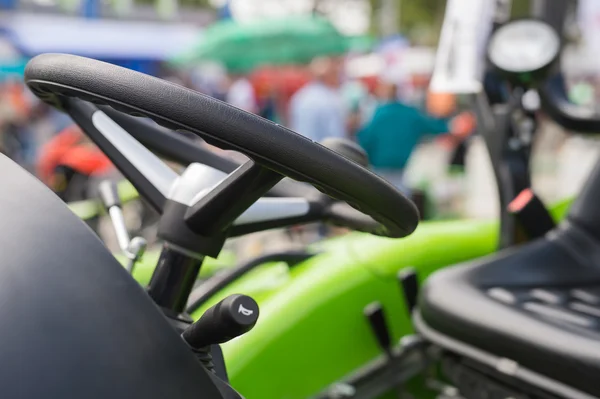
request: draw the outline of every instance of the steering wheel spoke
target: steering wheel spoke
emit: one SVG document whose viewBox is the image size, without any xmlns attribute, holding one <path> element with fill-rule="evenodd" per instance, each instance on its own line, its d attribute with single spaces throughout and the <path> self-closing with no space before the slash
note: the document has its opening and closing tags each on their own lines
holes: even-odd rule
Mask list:
<svg viewBox="0 0 600 399">
<path fill-rule="evenodd" d="M 133 137 L 150 150 L 165 159 L 183 164 L 190 164 L 195 162 L 199 162 L 226 173 L 231 173 L 240 165 L 232 160 L 220 156 L 207 149 L 202 147 L 191 139 L 180 134 L 175 134 L 169 129 L 163 127 L 151 121 L 125 114 L 107 106 L 97 107 L 101 110 L 124 129 Z"/>
<path fill-rule="evenodd" d="M 204 194 L 191 205 L 185 215 L 185 222 L 192 230 L 199 234 L 208 235 L 222 232 L 229 228 L 235 221 L 241 215 L 270 189 L 281 180 L 283 176 L 250 160 L 243 164 L 208 192 Z"/>
<path fill-rule="evenodd" d="M 170 189 L 178 175 L 159 158 L 136 140 L 118 124 L 102 111 L 92 104 L 78 99 L 69 97 L 65 101 L 64 106 L 66 111 L 77 124 L 84 130 L 87 135 L 108 157 L 113 163 L 157 212 L 162 213 L 164 205 Z"/>
</svg>

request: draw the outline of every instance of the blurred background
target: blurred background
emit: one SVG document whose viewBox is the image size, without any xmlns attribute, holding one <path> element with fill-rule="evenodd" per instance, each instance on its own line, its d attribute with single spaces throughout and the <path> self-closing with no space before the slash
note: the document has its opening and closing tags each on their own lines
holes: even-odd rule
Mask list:
<svg viewBox="0 0 600 399">
<path fill-rule="evenodd" d="M 90 181 L 115 174 L 111 164 L 73 126 L 69 118 L 38 102 L 21 83 L 25 64 L 34 55 L 50 52 L 70 53 L 99 59 L 176 82 L 287 126 L 316 140 L 343 136 L 357 142 L 366 149 L 375 170 L 419 201 L 426 219 L 465 217 L 488 218 L 498 214 L 496 188 L 486 149 L 458 96 L 428 92 L 446 5 L 446 0 L 0 0 L 0 150 L 41 178 L 68 202 L 90 200 Z M 575 194 L 598 156 L 598 140 L 568 135 L 549 121 L 543 123 L 532 164 L 535 191 L 547 202 Z M 573 34 L 563 60 L 572 102 L 595 109 L 600 105 L 600 67 L 590 55 L 600 51 L 600 1 L 578 0 L 579 11 L 573 13 Z M 415 130 L 405 149 L 399 144 L 396 164 L 386 164 L 385 154 L 370 151 L 373 117 L 383 102 L 400 102 L 424 124 Z M 527 15 L 533 0 L 518 0 L 512 4 L 513 16 Z M 252 255 L 264 250 L 265 241 L 253 240 Z M 134 225 L 139 207 L 130 213 Z"/>
</svg>

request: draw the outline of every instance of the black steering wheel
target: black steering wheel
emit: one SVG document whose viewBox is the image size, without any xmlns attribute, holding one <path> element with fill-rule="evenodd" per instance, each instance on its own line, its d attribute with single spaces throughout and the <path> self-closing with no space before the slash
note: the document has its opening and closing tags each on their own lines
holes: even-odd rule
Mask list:
<svg viewBox="0 0 600 399">
<path fill-rule="evenodd" d="M 264 230 L 318 222 L 322 222 L 359 231 L 371 232 L 377 229 L 379 225 L 374 219 L 353 208 L 345 202 L 332 200 L 329 196 L 323 194 L 309 184 L 299 182 L 289 179 L 283 179 L 266 193 L 264 197 L 271 198 L 269 206 L 272 210 L 271 215 L 260 221 L 242 224 L 235 224 L 228 232 L 229 238 Z M 200 145 L 195 140 L 160 126 L 148 120 L 127 115 L 108 106 L 99 106 L 102 111 L 147 149 L 163 158 L 184 165 L 199 163 L 227 175 L 241 166 L 241 162 L 216 154 Z M 369 163 L 368 157 L 361 147 L 348 139 L 331 138 L 319 143 L 329 148 L 363 166 L 367 167 Z M 274 208 L 284 208 L 289 203 L 287 199 L 304 200 L 308 205 L 308 211 L 302 215 L 287 215 L 277 212 Z M 206 186 L 210 188 L 212 179 L 206 179 Z M 163 209 L 156 209 L 162 214 Z"/>
<path fill-rule="evenodd" d="M 146 116 L 163 126 L 171 129 L 191 132 L 201 137 L 207 142 L 223 149 L 234 150 L 246 155 L 257 165 L 267 171 L 309 183 L 327 195 L 347 203 L 378 221 L 380 225 L 370 233 L 391 237 L 403 237 L 412 233 L 418 224 L 418 213 L 414 204 L 383 179 L 325 147 L 279 125 L 204 95 L 169 82 L 110 64 L 82 57 L 60 54 L 46 54 L 35 57 L 28 63 L 25 73 L 25 82 L 38 97 L 57 108 L 67 110 L 80 100 L 110 106 L 120 111 L 136 116 Z M 239 174 L 250 174 L 250 167 L 240 170 Z M 208 205 L 206 200 L 201 205 Z M 227 209 L 222 204 L 220 209 Z"/>
</svg>

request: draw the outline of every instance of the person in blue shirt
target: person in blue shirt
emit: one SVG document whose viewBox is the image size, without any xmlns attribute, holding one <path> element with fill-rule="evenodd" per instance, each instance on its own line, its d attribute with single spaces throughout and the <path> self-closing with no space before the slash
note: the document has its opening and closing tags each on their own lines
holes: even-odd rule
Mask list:
<svg viewBox="0 0 600 399">
<path fill-rule="evenodd" d="M 289 107 L 290 128 L 296 132 L 303 135 L 312 140 L 318 142 L 330 137 L 342 138 L 347 136 L 347 115 L 340 89 L 341 62 L 334 58 L 316 58 L 309 66 L 314 79 L 303 87 L 292 96 Z"/>
<path fill-rule="evenodd" d="M 469 135 L 473 129 L 474 120 L 465 114 L 453 119 L 437 118 L 425 114 L 416 108 L 404 104 L 397 99 L 397 86 L 389 83 L 382 83 L 379 88 L 378 95 L 380 101 L 370 121 L 357 132 L 357 141 L 366 152 L 373 170 L 408 195 L 409 191 L 404 182 L 404 170 L 415 148 L 424 137 L 449 133 L 460 139 Z"/>
</svg>

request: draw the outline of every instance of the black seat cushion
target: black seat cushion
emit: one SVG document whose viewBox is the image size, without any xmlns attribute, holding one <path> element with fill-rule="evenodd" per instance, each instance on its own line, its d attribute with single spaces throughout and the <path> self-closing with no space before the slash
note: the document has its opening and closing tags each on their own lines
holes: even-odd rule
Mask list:
<svg viewBox="0 0 600 399">
<path fill-rule="evenodd" d="M 569 224 L 550 236 L 517 249 L 508 250 L 486 259 L 436 272 L 426 283 L 420 297 L 420 319 L 429 329 L 492 355 L 509 359 L 530 370 L 589 394 L 600 396 L 600 301 L 600 244 L 578 228 Z"/>
</svg>

